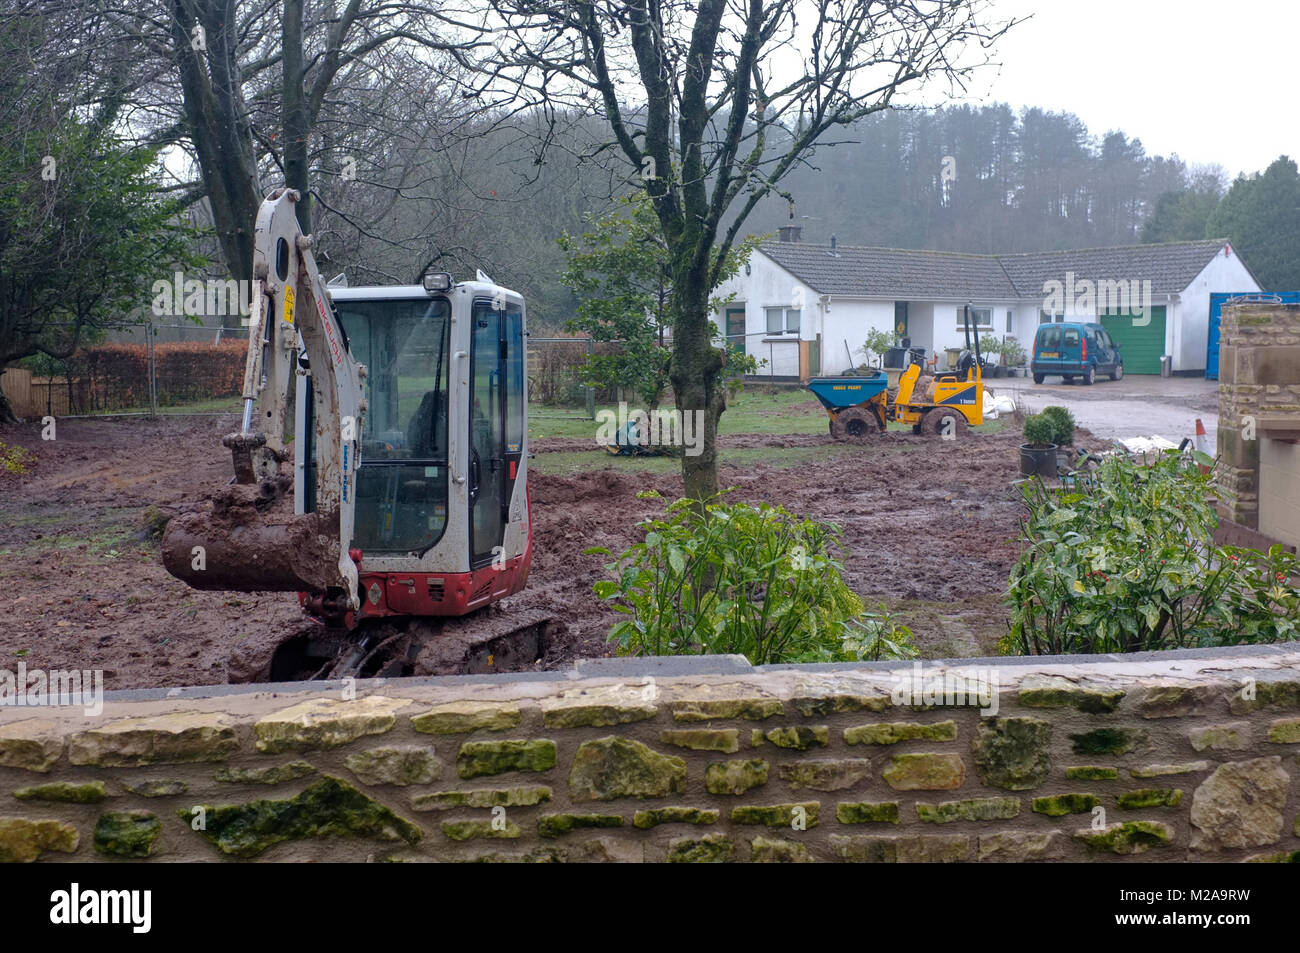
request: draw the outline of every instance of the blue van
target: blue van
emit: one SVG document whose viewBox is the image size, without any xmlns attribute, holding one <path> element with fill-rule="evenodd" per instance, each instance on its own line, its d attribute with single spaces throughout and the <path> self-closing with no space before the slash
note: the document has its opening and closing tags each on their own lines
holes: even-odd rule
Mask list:
<svg viewBox="0 0 1300 953">
<path fill-rule="evenodd" d="M 1036 332 L 1031 361 L 1031 372 L 1035 383 L 1042 383 L 1047 375 L 1062 375 L 1066 383 L 1072 382 L 1075 377 L 1080 377 L 1085 384 L 1091 385 L 1099 374 L 1107 374 L 1112 380 L 1119 381 L 1123 375 L 1123 360 L 1120 347 L 1101 324 L 1082 322 L 1040 324 Z"/>
</svg>

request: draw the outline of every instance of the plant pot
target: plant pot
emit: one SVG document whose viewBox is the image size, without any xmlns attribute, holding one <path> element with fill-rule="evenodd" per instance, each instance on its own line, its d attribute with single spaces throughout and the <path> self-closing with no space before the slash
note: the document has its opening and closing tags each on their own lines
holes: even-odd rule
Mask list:
<svg viewBox="0 0 1300 953">
<path fill-rule="evenodd" d="M 1057 476 L 1057 446 L 1053 444 L 1025 444 L 1020 446 L 1020 471 L 1027 476 L 1037 475 L 1043 478 L 1053 478 Z"/>
</svg>

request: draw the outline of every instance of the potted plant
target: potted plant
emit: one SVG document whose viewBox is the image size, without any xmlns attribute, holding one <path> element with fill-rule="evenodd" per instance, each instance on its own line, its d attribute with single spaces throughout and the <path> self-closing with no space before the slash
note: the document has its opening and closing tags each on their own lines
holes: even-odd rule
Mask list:
<svg viewBox="0 0 1300 953">
<path fill-rule="evenodd" d="M 1027 476 L 1037 475 L 1044 478 L 1056 477 L 1058 464 L 1057 447 L 1052 438 L 1056 430 L 1056 425 L 1052 419 L 1042 414 L 1035 414 L 1026 418 L 1023 429 L 1024 442 L 1020 448 L 1020 471 Z"/>
<path fill-rule="evenodd" d="M 1076 422 L 1069 410 L 1061 406 L 1048 406 L 1040 414 L 1052 423 L 1052 429 L 1049 441 L 1056 444 L 1058 449 L 1058 469 L 1068 469 L 1071 465 L 1071 452 Z"/>
<path fill-rule="evenodd" d="M 1025 351 L 1014 336 L 1007 335 L 1002 342 L 1001 359 L 1007 367 L 1012 369 L 1013 376 L 1023 376 L 1026 357 Z"/>
</svg>

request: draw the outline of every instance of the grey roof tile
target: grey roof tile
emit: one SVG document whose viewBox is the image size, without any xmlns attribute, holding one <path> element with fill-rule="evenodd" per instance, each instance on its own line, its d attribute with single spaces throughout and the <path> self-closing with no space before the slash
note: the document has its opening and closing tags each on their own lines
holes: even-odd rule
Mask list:
<svg viewBox="0 0 1300 953">
<path fill-rule="evenodd" d="M 1073 272 L 1075 280 L 1151 280 L 1152 294 L 1180 293 L 1223 246 L 1227 240 L 1198 241 L 1002 255 L 982 255 L 926 250 L 915 250 L 839 245 L 832 254 L 830 245 L 778 242 L 763 244 L 762 252 L 820 294 L 908 298 L 966 299 L 1031 299 L 1041 296 L 1046 280 L 1066 281 L 1066 272 Z"/>
</svg>

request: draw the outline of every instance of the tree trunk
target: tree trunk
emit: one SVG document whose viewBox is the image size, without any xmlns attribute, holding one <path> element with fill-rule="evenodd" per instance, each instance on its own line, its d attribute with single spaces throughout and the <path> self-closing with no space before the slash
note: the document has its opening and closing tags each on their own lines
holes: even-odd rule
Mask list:
<svg viewBox="0 0 1300 953">
<path fill-rule="evenodd" d="M 308 148 L 309 120 L 305 92 L 303 86 L 303 0 L 285 0 L 282 39 L 283 71 L 282 100 L 284 143 L 284 167 L 287 187 L 299 192 L 300 197 L 294 208 L 301 231 L 305 234 L 312 234 L 312 207 L 309 189 Z"/>
<path fill-rule="evenodd" d="M 12 425 L 20 422 L 13 411 L 12 407 L 6 396 L 0 390 L 0 424 Z"/>
<path fill-rule="evenodd" d="M 677 408 L 684 415 L 702 411 L 703 435 L 700 455 L 682 454 L 682 470 L 686 497 L 698 501 L 708 500 L 719 492 L 716 438 L 718 421 L 726 405 L 719 377 L 723 363 L 722 354 L 713 345 L 710 333 L 707 270 L 691 266 L 673 282 L 677 318 L 673 340 L 673 354 L 670 373 Z"/>
</svg>

